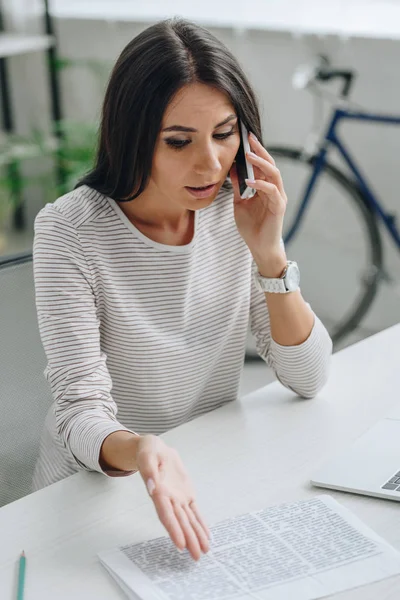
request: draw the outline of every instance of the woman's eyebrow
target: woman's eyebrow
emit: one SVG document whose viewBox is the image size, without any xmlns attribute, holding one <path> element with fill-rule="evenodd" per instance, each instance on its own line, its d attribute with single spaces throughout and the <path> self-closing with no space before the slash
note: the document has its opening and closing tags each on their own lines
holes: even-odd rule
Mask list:
<svg viewBox="0 0 400 600">
<path fill-rule="evenodd" d="M 187 132 L 197 132 L 197 130 L 193 128 L 187 127 L 180 125 L 173 125 L 163 129 L 162 132 L 174 131 Z M 218 128 L 226 124 L 232 120 L 237 118 L 236 114 L 231 114 L 225 119 L 214 127 L 214 129 Z"/>
</svg>

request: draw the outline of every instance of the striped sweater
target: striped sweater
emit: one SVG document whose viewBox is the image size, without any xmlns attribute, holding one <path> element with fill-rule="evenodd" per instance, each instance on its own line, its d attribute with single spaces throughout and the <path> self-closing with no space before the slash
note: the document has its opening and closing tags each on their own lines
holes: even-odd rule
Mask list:
<svg viewBox="0 0 400 600">
<path fill-rule="evenodd" d="M 99 463 L 101 445 L 108 435 L 118 430 L 160 434 L 237 398 L 244 357 L 249 320 L 259 354 L 274 371 L 281 383 L 303 397 L 313 397 L 326 381 L 332 346 L 328 333 L 317 316 L 310 336 L 303 344 L 291 347 L 280 346 L 271 337 L 268 311 L 264 294 L 257 290 L 252 279 L 252 258 L 234 223 L 232 193 L 222 190 L 211 206 L 195 212 L 195 232 L 191 243 L 181 246 L 165 245 L 149 239 L 132 224 L 115 201 L 84 185 L 47 205 L 36 216 L 33 252 L 36 304 L 40 333 L 47 359 L 44 374 L 51 388 L 54 401 L 46 418 L 32 489 L 38 489 L 74 473 L 81 468 L 103 472 Z"/>
</svg>

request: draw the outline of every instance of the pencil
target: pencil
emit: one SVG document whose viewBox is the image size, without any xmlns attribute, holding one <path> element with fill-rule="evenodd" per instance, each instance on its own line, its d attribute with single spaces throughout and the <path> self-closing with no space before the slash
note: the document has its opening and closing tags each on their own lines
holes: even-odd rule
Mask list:
<svg viewBox="0 0 400 600">
<path fill-rule="evenodd" d="M 24 598 L 25 571 L 26 561 L 25 553 L 26 552 L 22 551 L 19 561 L 18 585 L 17 594 L 17 600 L 23 600 Z"/>
</svg>

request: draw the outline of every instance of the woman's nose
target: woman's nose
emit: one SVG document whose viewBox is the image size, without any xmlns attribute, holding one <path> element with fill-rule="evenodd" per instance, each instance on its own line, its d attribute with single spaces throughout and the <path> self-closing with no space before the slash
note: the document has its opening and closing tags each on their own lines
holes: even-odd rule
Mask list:
<svg viewBox="0 0 400 600">
<path fill-rule="evenodd" d="M 220 171 L 221 165 L 216 152 L 211 149 L 207 149 L 197 156 L 194 169 L 197 173 L 202 174 L 214 174 Z"/>
</svg>

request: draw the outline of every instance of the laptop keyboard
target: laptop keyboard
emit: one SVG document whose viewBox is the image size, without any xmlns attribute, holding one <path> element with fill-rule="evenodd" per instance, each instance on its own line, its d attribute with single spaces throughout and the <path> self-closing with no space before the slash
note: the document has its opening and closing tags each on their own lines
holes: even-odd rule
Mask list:
<svg viewBox="0 0 400 600">
<path fill-rule="evenodd" d="M 389 480 L 382 486 L 381 485 L 381 489 L 385 489 L 400 492 L 400 471 L 399 471 Z"/>
</svg>

